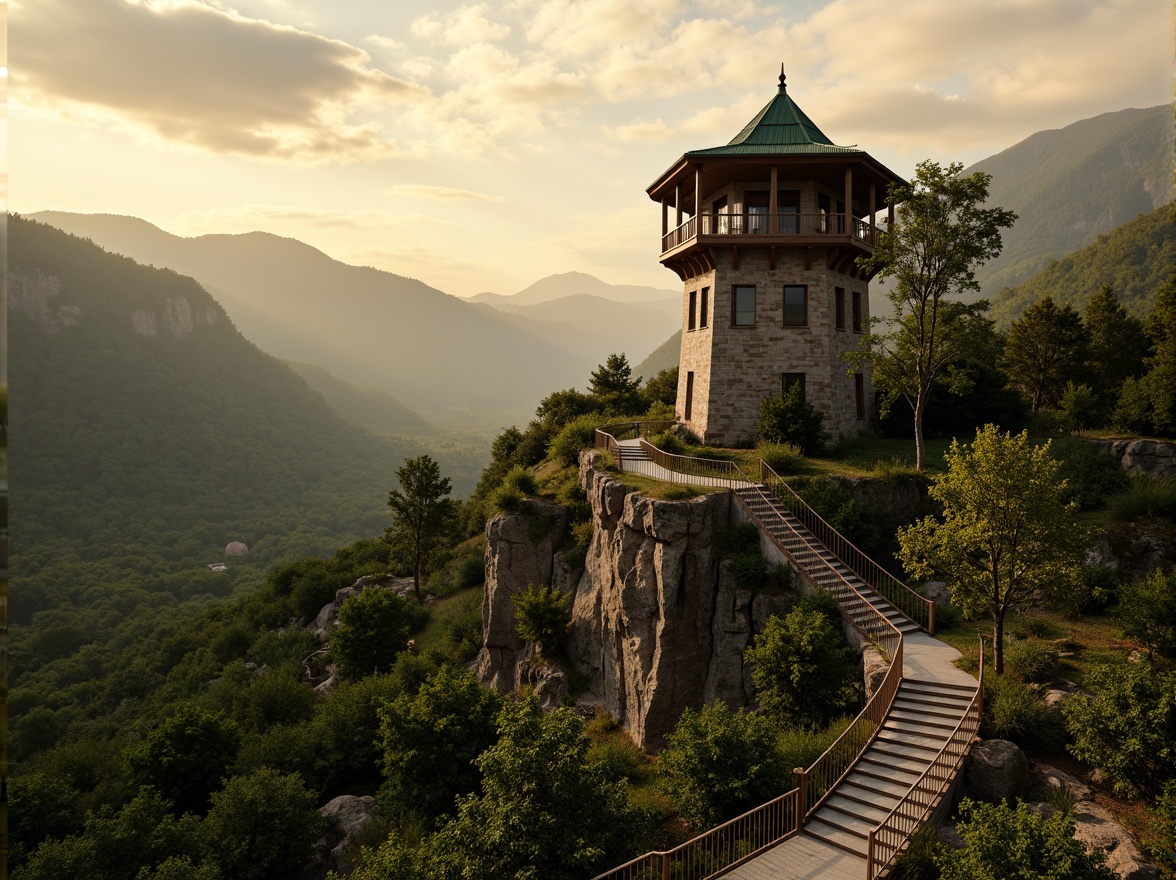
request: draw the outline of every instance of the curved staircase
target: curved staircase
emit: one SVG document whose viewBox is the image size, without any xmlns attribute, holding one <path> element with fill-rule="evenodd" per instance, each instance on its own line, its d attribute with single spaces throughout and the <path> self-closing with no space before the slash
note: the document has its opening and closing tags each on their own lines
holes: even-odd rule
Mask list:
<svg viewBox="0 0 1176 880">
<path fill-rule="evenodd" d="M 628 436 L 619 440 L 605 428 L 597 429 L 597 446 L 609 449 L 620 469 L 663 480 L 729 487 L 739 508 L 788 559 L 806 581 L 835 595 L 843 618 L 889 657 L 892 666 L 864 709 L 845 732 L 810 768 L 796 770 L 796 787 L 772 801 L 668 851 L 648 853 L 593 880 L 707 880 L 721 876 L 739 880 L 869 880 L 887 875 L 915 831 L 930 817 L 955 780 L 979 726 L 983 685 L 953 665 L 959 653 L 927 632 L 934 627 L 934 606 L 886 573 L 833 530 L 761 462 L 761 481 L 749 480 L 732 465 L 727 474 L 716 473 L 714 462 L 664 454 L 643 440 L 640 422 L 622 426 Z"/>
</svg>

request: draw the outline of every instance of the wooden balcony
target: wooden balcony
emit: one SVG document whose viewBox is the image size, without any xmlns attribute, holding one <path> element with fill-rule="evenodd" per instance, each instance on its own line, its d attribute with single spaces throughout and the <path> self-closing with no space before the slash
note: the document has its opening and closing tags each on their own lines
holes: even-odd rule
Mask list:
<svg viewBox="0 0 1176 880">
<path fill-rule="evenodd" d="M 753 247 L 850 247 L 865 255 L 873 251 L 880 229 L 865 219 L 853 219 L 850 232 L 846 232 L 846 217 L 842 214 L 777 214 L 774 225 L 768 213 L 717 213 L 693 217 L 663 236 L 661 254 L 663 261 L 688 249 L 690 245 Z"/>
</svg>

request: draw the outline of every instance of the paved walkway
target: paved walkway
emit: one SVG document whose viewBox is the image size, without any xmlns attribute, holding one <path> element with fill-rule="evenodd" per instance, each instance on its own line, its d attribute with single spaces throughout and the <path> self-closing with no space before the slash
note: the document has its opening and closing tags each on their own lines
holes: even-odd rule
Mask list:
<svg viewBox="0 0 1176 880">
<path fill-rule="evenodd" d="M 695 476 L 673 472 L 655 463 L 646 457 L 638 458 L 631 458 L 626 455 L 623 464 L 623 471 L 660 480 L 665 482 L 678 483 L 707 487 L 744 488 L 756 485 L 755 483 L 726 477 Z M 640 439 L 618 440 L 618 445 L 628 450 L 641 450 Z"/>
</svg>

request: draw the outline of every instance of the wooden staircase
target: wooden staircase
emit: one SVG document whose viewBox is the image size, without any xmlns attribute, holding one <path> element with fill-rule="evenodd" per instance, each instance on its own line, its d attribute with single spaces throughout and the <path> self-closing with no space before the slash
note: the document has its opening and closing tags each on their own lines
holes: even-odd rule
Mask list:
<svg viewBox="0 0 1176 880">
<path fill-rule="evenodd" d="M 864 613 L 845 602 L 852 592 L 846 582 L 904 634 L 921 631 L 921 627 L 911 620 L 862 580 L 808 531 L 801 521 L 771 495 L 765 486 L 753 486 L 734 490 L 757 521 L 757 525 L 772 536 L 797 564 L 800 569 L 815 585 L 832 593 L 847 609 L 858 625 L 865 627 Z"/>
</svg>

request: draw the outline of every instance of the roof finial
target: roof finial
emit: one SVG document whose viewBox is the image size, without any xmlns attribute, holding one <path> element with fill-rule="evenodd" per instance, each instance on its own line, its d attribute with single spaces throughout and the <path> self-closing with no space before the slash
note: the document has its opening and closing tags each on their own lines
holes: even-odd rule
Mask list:
<svg viewBox="0 0 1176 880">
<path fill-rule="evenodd" d="M 781 66 L 781 71 L 779 77 L 779 93 L 785 93 L 786 89 L 786 78 L 784 70 L 784 65 L 782 61 Z"/>
</svg>

